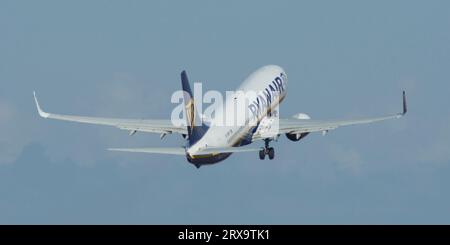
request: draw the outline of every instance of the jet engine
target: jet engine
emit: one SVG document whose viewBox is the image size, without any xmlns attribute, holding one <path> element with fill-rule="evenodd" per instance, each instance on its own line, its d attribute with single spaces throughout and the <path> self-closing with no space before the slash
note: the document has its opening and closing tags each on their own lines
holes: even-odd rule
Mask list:
<svg viewBox="0 0 450 245">
<path fill-rule="evenodd" d="M 294 141 L 298 141 L 301 139 L 305 137 L 310 133 L 308 132 L 304 133 L 297 133 L 299 134 L 293 133 L 286 133 L 286 137 L 290 140 L 296 142 Z M 310 116 L 304 113 L 299 113 L 292 116 L 292 117 L 296 119 L 303 120 L 307 120 L 311 119 Z"/>
<path fill-rule="evenodd" d="M 289 140 L 294 141 L 298 141 L 303 138 L 307 136 L 310 133 L 304 133 L 296 134 L 286 133 L 286 136 Z"/>
</svg>

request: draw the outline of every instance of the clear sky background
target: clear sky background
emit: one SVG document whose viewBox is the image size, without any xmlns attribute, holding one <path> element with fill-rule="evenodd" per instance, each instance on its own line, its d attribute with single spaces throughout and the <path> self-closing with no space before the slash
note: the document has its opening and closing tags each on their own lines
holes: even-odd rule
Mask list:
<svg viewBox="0 0 450 245">
<path fill-rule="evenodd" d="M 450 223 L 450 1 L 99 1 L 2 1 L 0 5 L 0 223 L 9 224 L 247 224 L 384 224 Z M 289 77 L 288 94 L 280 110 L 285 118 L 301 111 L 316 119 L 350 118 L 361 116 L 376 116 L 401 111 L 401 90 L 407 90 L 409 113 L 405 118 L 376 124 L 336 129 L 325 136 L 312 134 L 299 142 L 290 142 L 284 135 L 274 144 L 277 158 L 273 161 L 260 161 L 256 153 L 235 154 L 218 164 L 197 169 L 182 157 L 108 152 L 109 147 L 179 146 L 184 143 L 179 135 L 170 135 L 161 141 L 158 135 L 138 133 L 130 138 L 127 132 L 112 128 L 48 120 L 38 118 L 31 91 L 36 90 L 42 106 L 50 112 L 110 117 L 169 118 L 174 105 L 169 102 L 171 94 L 180 88 L 179 72 L 186 69 L 191 80 L 204 82 L 204 89 L 228 90 L 236 88 L 247 75 L 259 67 L 275 63 L 285 69 Z"/>
</svg>

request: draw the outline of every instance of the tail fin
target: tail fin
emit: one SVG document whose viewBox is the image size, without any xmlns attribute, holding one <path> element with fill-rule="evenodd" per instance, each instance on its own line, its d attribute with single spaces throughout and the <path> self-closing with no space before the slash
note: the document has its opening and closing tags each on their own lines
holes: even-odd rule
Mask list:
<svg viewBox="0 0 450 245">
<path fill-rule="evenodd" d="M 181 73 L 181 80 L 184 97 L 184 101 L 186 117 L 187 122 L 188 138 L 190 144 L 193 144 L 201 138 L 205 132 L 205 130 L 202 124 L 201 119 L 195 108 L 195 104 L 193 94 L 189 84 L 189 82 L 186 71 L 183 70 Z"/>
</svg>

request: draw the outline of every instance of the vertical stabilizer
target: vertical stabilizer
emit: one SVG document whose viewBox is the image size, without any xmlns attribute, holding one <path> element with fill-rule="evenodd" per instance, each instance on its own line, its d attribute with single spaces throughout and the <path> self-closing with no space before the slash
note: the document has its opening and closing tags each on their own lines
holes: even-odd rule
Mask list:
<svg viewBox="0 0 450 245">
<path fill-rule="evenodd" d="M 181 73 L 181 80 L 184 98 L 185 112 L 185 117 L 187 121 L 188 140 L 190 144 L 193 144 L 204 135 L 205 129 L 202 124 L 200 116 L 198 112 L 196 111 L 194 98 L 189 82 L 186 71 L 183 70 Z"/>
</svg>

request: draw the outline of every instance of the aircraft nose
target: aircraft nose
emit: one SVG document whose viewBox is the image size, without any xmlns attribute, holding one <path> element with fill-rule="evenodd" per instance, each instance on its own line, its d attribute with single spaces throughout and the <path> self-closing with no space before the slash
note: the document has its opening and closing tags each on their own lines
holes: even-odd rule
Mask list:
<svg viewBox="0 0 450 245">
<path fill-rule="evenodd" d="M 281 68 L 280 75 L 282 78 L 284 84 L 287 85 L 288 78 L 287 77 L 286 72 L 282 69 Z"/>
</svg>

